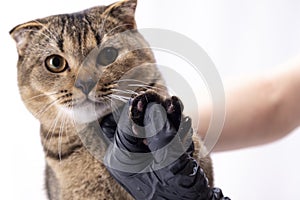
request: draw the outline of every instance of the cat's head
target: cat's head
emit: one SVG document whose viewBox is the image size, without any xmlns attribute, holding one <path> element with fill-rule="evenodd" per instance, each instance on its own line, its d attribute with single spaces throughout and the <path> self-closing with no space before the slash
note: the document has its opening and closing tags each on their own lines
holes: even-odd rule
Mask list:
<svg viewBox="0 0 300 200">
<path fill-rule="evenodd" d="M 60 115 L 67 115 L 85 123 L 95 120 L 111 110 L 111 101 L 118 102 L 126 99 L 130 93 L 134 94 L 137 86 L 144 89 L 153 84 L 160 78 L 159 72 L 153 66 L 155 61 L 152 53 L 144 39 L 137 31 L 134 16 L 137 0 L 125 0 L 108 6 L 101 6 L 70 14 L 57 15 L 35 20 L 17 26 L 9 32 L 16 42 L 19 56 L 18 67 L 18 82 L 22 98 L 29 110 L 43 123 L 47 121 L 52 122 Z"/>
</svg>

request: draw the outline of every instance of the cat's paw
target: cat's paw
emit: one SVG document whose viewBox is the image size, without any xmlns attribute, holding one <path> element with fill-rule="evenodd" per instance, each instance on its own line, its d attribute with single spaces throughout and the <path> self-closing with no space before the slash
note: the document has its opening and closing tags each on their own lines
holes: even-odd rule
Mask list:
<svg viewBox="0 0 300 200">
<path fill-rule="evenodd" d="M 150 103 L 154 103 L 162 105 L 166 112 L 167 116 L 169 120 L 174 126 L 177 131 L 180 125 L 182 115 L 183 105 L 181 101 L 178 97 L 173 96 L 170 98 L 165 98 L 161 96 L 153 91 L 149 91 L 147 92 L 142 94 L 135 97 L 132 102 L 130 114 L 131 114 L 131 118 L 135 124 L 140 125 L 138 126 L 143 126 L 145 112 L 148 104 Z"/>
<path fill-rule="evenodd" d="M 131 112 L 130 110 L 131 118 L 134 123 L 140 126 L 144 126 L 144 117 L 147 106 L 149 103 L 153 103 L 162 104 L 164 101 L 163 97 L 152 91 L 148 91 L 135 97 L 132 102 L 131 107 Z"/>
</svg>

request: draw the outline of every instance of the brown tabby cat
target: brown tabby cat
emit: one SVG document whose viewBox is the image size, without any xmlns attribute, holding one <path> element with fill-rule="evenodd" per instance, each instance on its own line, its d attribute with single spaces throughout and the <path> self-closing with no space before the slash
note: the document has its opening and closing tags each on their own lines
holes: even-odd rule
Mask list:
<svg viewBox="0 0 300 200">
<path fill-rule="evenodd" d="M 116 92 L 125 91 L 120 85 L 128 79 L 121 82 L 121 78 L 126 74 L 126 78 L 133 80 L 144 80 L 143 84 L 139 81 L 139 87 L 131 90 L 136 93 L 156 88 L 163 83 L 160 73 L 156 68 L 154 56 L 141 35 L 137 32 L 134 17 L 137 1 L 133 0 L 125 0 L 108 6 L 96 7 L 76 13 L 52 16 L 35 20 L 16 26 L 10 33 L 16 43 L 19 56 L 18 65 L 18 83 L 22 99 L 28 109 L 41 123 L 41 139 L 45 154 L 46 162 L 46 186 L 49 199 L 54 200 L 76 200 L 133 199 L 130 195 L 116 183 L 106 170 L 105 166 L 83 145 L 87 141 L 93 143 L 91 124 L 96 123 L 104 116 L 112 112 L 111 105 L 112 98 L 125 99 Z M 211 186 L 213 182 L 211 161 L 209 157 L 204 157 L 200 162 L 209 179 Z M 195 140 L 196 148 L 195 156 L 200 158 L 204 150 L 199 140 Z M 125 38 L 118 34 L 129 31 Z M 162 95 L 167 95 L 166 91 L 156 90 Z M 95 152 L 101 153 L 102 148 L 98 146 Z M 142 68 L 137 73 L 132 69 Z"/>
</svg>

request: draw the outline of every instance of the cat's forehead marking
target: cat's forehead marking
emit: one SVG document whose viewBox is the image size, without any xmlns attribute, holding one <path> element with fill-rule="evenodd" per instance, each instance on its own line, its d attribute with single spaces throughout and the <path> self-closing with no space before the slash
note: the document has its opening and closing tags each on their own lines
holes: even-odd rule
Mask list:
<svg viewBox="0 0 300 200">
<path fill-rule="evenodd" d="M 71 54 L 75 56 L 85 56 L 93 49 L 101 44 L 101 29 L 96 29 L 95 24 L 101 22 L 100 17 L 97 22 L 91 21 L 88 16 L 81 13 L 76 13 L 74 14 L 62 15 L 56 16 L 49 20 L 48 24 L 49 30 L 44 30 L 45 34 L 50 34 L 46 32 L 51 32 L 51 33 L 55 39 L 54 41 L 59 49 L 63 53 L 67 53 Z"/>
</svg>

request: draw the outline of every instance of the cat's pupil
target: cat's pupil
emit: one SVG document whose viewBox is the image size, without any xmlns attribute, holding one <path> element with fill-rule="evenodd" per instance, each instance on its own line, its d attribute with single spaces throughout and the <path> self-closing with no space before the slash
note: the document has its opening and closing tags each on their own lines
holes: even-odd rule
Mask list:
<svg viewBox="0 0 300 200">
<path fill-rule="evenodd" d="M 59 68 L 61 65 L 61 59 L 57 57 L 55 57 L 52 59 L 52 63 L 51 63 L 54 67 Z"/>
</svg>

